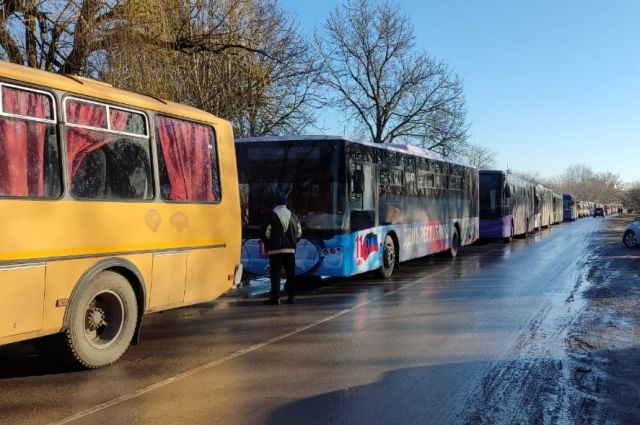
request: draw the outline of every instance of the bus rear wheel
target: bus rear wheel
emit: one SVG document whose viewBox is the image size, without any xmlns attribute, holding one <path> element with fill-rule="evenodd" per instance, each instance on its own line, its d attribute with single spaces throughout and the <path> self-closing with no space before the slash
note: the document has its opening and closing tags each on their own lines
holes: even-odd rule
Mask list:
<svg viewBox="0 0 640 425">
<path fill-rule="evenodd" d="M 509 236 L 504 238 L 504 242 L 507 243 L 511 243 L 513 239 L 514 235 L 514 226 L 512 221 L 510 228 L 510 232 Z"/>
<path fill-rule="evenodd" d="M 627 230 L 624 234 L 623 239 L 623 243 L 624 243 L 626 247 L 632 248 L 637 246 L 638 245 L 634 232 L 630 230 Z"/>
<path fill-rule="evenodd" d="M 458 249 L 460 244 L 460 240 L 458 231 L 456 227 L 454 227 L 450 244 L 450 248 L 447 252 L 449 257 L 454 259 L 457 255 Z"/>
<path fill-rule="evenodd" d="M 382 258 L 381 265 L 379 269 L 379 275 L 386 279 L 390 278 L 394 270 L 396 259 L 396 253 L 395 244 L 393 239 L 390 235 L 386 235 L 382 248 Z"/>
<path fill-rule="evenodd" d="M 69 306 L 67 327 L 61 336 L 63 340 L 64 360 L 73 368 L 93 369 L 108 365 L 116 361 L 124 354 L 132 340 L 137 325 L 138 311 L 135 293 L 129 282 L 120 274 L 110 271 L 103 271 L 94 278 L 73 297 Z"/>
</svg>

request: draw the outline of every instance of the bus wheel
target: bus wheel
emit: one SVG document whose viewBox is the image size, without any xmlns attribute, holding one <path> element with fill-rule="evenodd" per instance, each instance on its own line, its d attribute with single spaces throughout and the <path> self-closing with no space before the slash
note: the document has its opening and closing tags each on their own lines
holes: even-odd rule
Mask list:
<svg viewBox="0 0 640 425">
<path fill-rule="evenodd" d="M 394 241 L 390 235 L 386 235 L 383 245 L 382 258 L 382 263 L 380 267 L 379 272 L 380 276 L 384 278 L 390 278 L 394 270 L 396 259 L 396 253 Z"/>
<path fill-rule="evenodd" d="M 637 241 L 634 232 L 630 230 L 627 230 L 624 234 L 623 239 L 623 243 L 624 243 L 626 247 L 632 248 L 637 246 Z"/>
<path fill-rule="evenodd" d="M 514 226 L 512 221 L 510 230 L 510 234 L 509 236 L 504 238 L 504 242 L 507 243 L 511 243 L 512 240 L 514 236 Z"/>
<path fill-rule="evenodd" d="M 63 333 L 65 353 L 65 358 L 73 367 L 91 369 L 101 367 L 112 363 L 119 359 L 127 349 L 132 339 L 136 328 L 138 312 L 135 293 L 127 280 L 119 274 L 111 271 L 102 271 L 76 294 L 69 305 L 67 329 Z"/>
<path fill-rule="evenodd" d="M 454 227 L 453 230 L 450 247 L 448 251 L 448 255 L 451 259 L 456 257 L 460 242 L 458 231 L 456 227 Z"/>
</svg>

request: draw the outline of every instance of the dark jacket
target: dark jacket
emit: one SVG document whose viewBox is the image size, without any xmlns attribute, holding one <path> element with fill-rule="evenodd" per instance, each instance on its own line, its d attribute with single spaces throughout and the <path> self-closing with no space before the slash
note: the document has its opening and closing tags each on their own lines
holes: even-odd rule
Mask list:
<svg viewBox="0 0 640 425">
<path fill-rule="evenodd" d="M 295 249 L 301 235 L 301 229 L 299 221 L 296 215 L 292 211 L 289 221 L 287 229 L 284 229 L 279 216 L 275 211 L 271 211 L 269 216 L 263 225 L 261 231 L 261 238 L 266 250 L 269 254 L 282 253 L 295 253 Z"/>
</svg>

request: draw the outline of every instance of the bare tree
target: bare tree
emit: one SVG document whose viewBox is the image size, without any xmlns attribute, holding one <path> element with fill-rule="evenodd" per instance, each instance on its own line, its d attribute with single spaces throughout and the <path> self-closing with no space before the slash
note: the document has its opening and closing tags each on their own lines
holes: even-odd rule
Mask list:
<svg viewBox="0 0 640 425">
<path fill-rule="evenodd" d="M 0 2 L 0 53 L 9 61 L 56 72 L 87 75 L 111 82 L 114 86 L 192 105 L 232 120 L 237 134 L 243 135 L 295 133 L 314 123 L 316 110 L 314 101 L 318 67 L 307 40 L 301 35 L 296 24 L 278 5 L 276 0 L 24 0 Z"/>
<path fill-rule="evenodd" d="M 8 0 L 0 2 L 0 52 L 4 59 L 15 63 L 56 72 L 75 74 L 90 74 L 95 71 L 94 54 L 102 49 L 102 42 L 113 27 L 122 8 L 122 3 L 117 0 L 34 0 L 12 1 Z"/>
<path fill-rule="evenodd" d="M 550 180 L 541 176 L 539 172 L 531 170 L 524 171 L 520 170 L 518 171 L 513 171 L 513 174 L 525 180 L 535 184 L 540 184 L 551 188 L 553 184 Z"/>
<path fill-rule="evenodd" d="M 109 50 L 109 65 L 104 78 L 113 82 L 124 81 L 126 88 L 189 104 L 233 121 L 235 134 L 241 136 L 268 134 L 298 133 L 315 122 L 318 65 L 308 42 L 299 31 L 297 24 L 280 8 L 275 0 L 236 0 L 208 1 L 190 2 L 190 8 L 185 12 L 181 1 L 158 12 L 155 6 L 129 13 L 133 23 L 122 29 Z M 168 40 L 164 43 L 154 42 L 150 38 Z M 157 13 L 162 13 L 165 17 L 158 20 Z"/>
<path fill-rule="evenodd" d="M 640 211 L 640 181 L 637 181 L 630 184 L 623 194 L 622 198 L 622 202 L 625 207 L 633 209 L 635 211 Z"/>
<path fill-rule="evenodd" d="M 590 167 L 580 164 L 568 166 L 564 173 L 550 181 L 550 187 L 559 192 L 571 193 L 579 199 L 599 203 L 611 203 L 618 202 L 622 185 L 619 175 L 611 172 L 594 172 Z"/>
<path fill-rule="evenodd" d="M 466 143 L 459 147 L 461 148 L 455 156 L 455 157 L 464 163 L 475 167 L 479 169 L 491 169 L 496 167 L 497 163 L 496 156 L 497 158 L 497 152 L 483 146 L 469 143 Z"/>
<path fill-rule="evenodd" d="M 464 143 L 467 136 L 466 110 L 462 82 L 458 77 L 452 74 L 444 63 L 436 61 L 425 53 L 416 51 L 414 32 L 408 18 L 390 3 L 373 0 L 347 0 L 344 5 L 335 9 L 326 20 L 323 33 L 316 37 L 318 47 L 323 59 L 323 82 L 335 95 L 329 104 L 347 112 L 354 123 L 364 126 L 373 141 L 380 143 L 401 141 L 416 144 L 440 151 L 446 155 L 451 153 L 456 144 Z"/>
</svg>

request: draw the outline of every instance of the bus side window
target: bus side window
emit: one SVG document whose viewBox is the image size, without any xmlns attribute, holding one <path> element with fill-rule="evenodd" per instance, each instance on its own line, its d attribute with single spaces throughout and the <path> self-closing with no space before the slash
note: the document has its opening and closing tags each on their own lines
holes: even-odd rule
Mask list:
<svg viewBox="0 0 640 425">
<path fill-rule="evenodd" d="M 107 162 L 105 152 L 101 149 L 97 149 L 84 155 L 79 165 L 71 178 L 71 191 L 74 196 L 81 198 L 101 198 L 105 195 Z"/>
<path fill-rule="evenodd" d="M 54 101 L 52 96 L 48 93 L 32 89 L 22 88 L 2 83 L 0 87 L 0 130 L 1 134 L 0 141 L 0 197 L 54 198 L 60 196 L 61 192 L 60 170 Z"/>
<path fill-rule="evenodd" d="M 358 170 L 354 170 L 352 180 L 353 178 L 353 193 L 362 194 L 364 191 L 364 171 L 361 169 L 356 169 Z"/>
<path fill-rule="evenodd" d="M 375 226 L 375 218 L 374 216 L 375 212 L 371 210 L 352 210 L 350 215 L 351 227 L 352 232 L 366 229 L 371 228 Z"/>
<path fill-rule="evenodd" d="M 117 140 L 110 144 L 108 154 L 107 162 L 108 166 L 107 181 L 107 195 L 108 199 L 150 199 L 153 193 L 150 161 L 150 157 L 148 151 L 148 147 L 132 139 L 124 137 Z"/>
<path fill-rule="evenodd" d="M 219 178 L 220 174 L 217 155 L 216 138 L 212 127 L 194 122 L 171 117 L 158 115 L 155 119 L 156 141 L 160 171 L 160 185 L 162 198 L 171 201 L 219 203 L 221 198 L 221 186 Z"/>
</svg>

